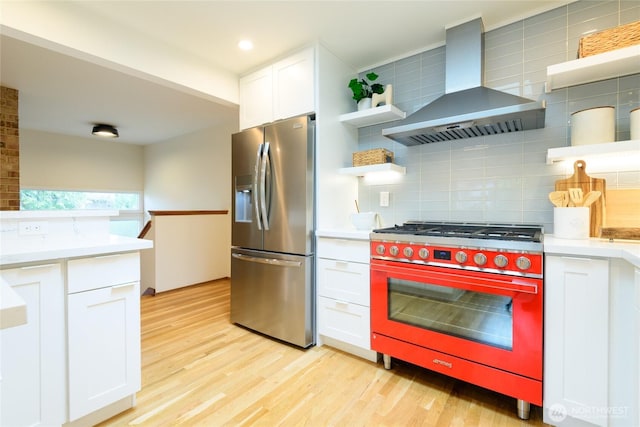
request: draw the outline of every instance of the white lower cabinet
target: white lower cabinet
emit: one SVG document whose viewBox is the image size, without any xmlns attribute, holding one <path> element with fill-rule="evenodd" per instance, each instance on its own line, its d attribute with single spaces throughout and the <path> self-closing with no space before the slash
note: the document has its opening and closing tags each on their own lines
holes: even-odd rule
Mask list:
<svg viewBox="0 0 640 427">
<path fill-rule="evenodd" d="M 630 426 L 640 425 L 640 388 L 638 384 L 640 351 L 640 316 L 637 309 L 639 302 L 638 278 L 634 279 L 634 267 L 627 262 L 619 259 L 556 255 L 546 255 L 545 260 L 545 275 L 544 328 L 545 332 L 544 385 L 544 421 L 549 424 L 561 426 Z"/>
<path fill-rule="evenodd" d="M 320 237 L 318 241 L 318 270 L 317 274 L 318 292 L 318 332 L 321 337 L 320 341 L 369 360 L 375 361 L 377 357 L 376 352 L 371 350 L 370 343 L 370 295 L 369 272 L 369 241 Z"/>
<path fill-rule="evenodd" d="M 129 396 L 134 395 L 141 387 L 139 253 L 127 253 L 108 256 L 77 259 L 68 262 L 68 330 L 69 390 L 69 420 L 73 421 Z"/>
<path fill-rule="evenodd" d="M 607 415 L 600 413 L 608 407 L 609 304 L 608 300 L 609 260 L 573 257 L 546 256 L 545 261 L 545 300 L 544 305 L 545 339 L 544 380 L 544 401 L 546 422 L 556 424 L 566 420 L 576 419 L 603 426 L 607 426 Z"/>
<path fill-rule="evenodd" d="M 0 330 L 0 426 L 16 426 L 61 425 L 66 419 L 66 404 L 64 310 L 65 310 L 63 277 L 60 263 L 47 264 L 14 268 L 0 271 L 0 275 L 25 302 L 27 309 L 27 324 Z"/>
<path fill-rule="evenodd" d="M 364 349 L 370 349 L 370 309 L 368 307 L 320 296 L 319 299 L 319 321 L 321 334 Z"/>
</svg>

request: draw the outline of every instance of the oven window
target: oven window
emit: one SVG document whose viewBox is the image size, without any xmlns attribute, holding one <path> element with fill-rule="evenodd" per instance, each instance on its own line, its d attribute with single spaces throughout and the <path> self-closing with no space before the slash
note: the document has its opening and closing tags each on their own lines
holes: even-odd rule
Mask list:
<svg viewBox="0 0 640 427">
<path fill-rule="evenodd" d="M 410 281 L 389 278 L 388 283 L 388 316 L 391 320 L 458 337 L 504 349 L 511 350 L 513 337 L 512 300 L 508 297 Z"/>
</svg>

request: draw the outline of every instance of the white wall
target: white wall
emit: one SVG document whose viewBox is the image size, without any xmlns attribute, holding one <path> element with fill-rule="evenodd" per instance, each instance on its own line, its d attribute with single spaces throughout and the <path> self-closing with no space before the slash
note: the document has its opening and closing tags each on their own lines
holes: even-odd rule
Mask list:
<svg viewBox="0 0 640 427">
<path fill-rule="evenodd" d="M 357 129 L 353 126 L 338 122 L 336 119 L 339 115 L 352 111 L 355 105 L 349 94 L 347 84 L 350 79 L 356 76 L 356 72 L 339 59 L 323 46 L 317 45 L 317 76 L 316 97 L 317 107 L 316 150 L 317 180 L 316 184 L 317 214 L 316 224 L 318 229 L 351 228 L 349 214 L 356 211 L 354 201 L 358 196 L 358 182 L 356 177 L 338 174 L 338 169 L 352 166 L 352 153 L 358 150 Z"/>
<path fill-rule="evenodd" d="M 144 168 L 145 210 L 231 210 L 231 134 L 238 131 L 238 120 L 223 125 L 208 129 L 163 142 L 145 146 Z"/>
<path fill-rule="evenodd" d="M 144 277 L 153 277 L 154 288 L 159 292 L 201 282 L 230 276 L 231 213 L 231 134 L 238 131 L 238 119 L 225 125 L 207 129 L 167 141 L 146 146 L 144 155 L 145 171 L 145 210 L 229 210 L 229 215 L 219 215 L 155 216 L 153 225 L 155 241 L 153 262 L 143 262 Z M 144 271 L 145 264 L 154 272 Z"/>
<path fill-rule="evenodd" d="M 142 146 L 119 143 L 111 140 L 77 137 L 20 128 L 20 182 L 22 188 L 38 188 L 82 190 L 123 191 L 142 191 L 144 187 L 144 158 Z"/>
<path fill-rule="evenodd" d="M 230 246 L 230 214 L 224 215 L 162 215 L 153 217 L 154 245 L 155 258 L 153 264 L 154 289 L 157 293 L 230 276 L 230 261 L 231 257 Z"/>
</svg>

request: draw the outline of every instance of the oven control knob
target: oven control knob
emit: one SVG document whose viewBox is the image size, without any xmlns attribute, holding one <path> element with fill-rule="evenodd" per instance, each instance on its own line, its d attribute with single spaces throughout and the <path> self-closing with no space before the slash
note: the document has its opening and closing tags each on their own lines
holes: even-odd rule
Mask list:
<svg viewBox="0 0 640 427">
<path fill-rule="evenodd" d="M 455 258 L 457 262 L 462 264 L 463 263 L 467 261 L 467 254 L 464 252 L 460 251 L 455 254 Z"/>
<path fill-rule="evenodd" d="M 418 253 L 418 256 L 422 259 L 427 259 L 429 256 L 429 250 L 425 248 L 421 248 Z"/>
<path fill-rule="evenodd" d="M 383 255 L 385 252 L 385 246 L 381 244 L 376 247 L 376 253 L 379 255 Z"/>
<path fill-rule="evenodd" d="M 477 265 L 481 266 L 486 264 L 487 260 L 487 258 L 485 254 L 481 253 L 476 253 L 474 256 L 474 261 L 476 264 Z"/>
<path fill-rule="evenodd" d="M 403 253 L 406 258 L 410 258 L 413 256 L 414 252 L 412 248 L 410 247 L 406 247 L 403 249 Z"/>
<path fill-rule="evenodd" d="M 526 257 L 522 256 L 518 258 L 517 257 L 516 263 L 517 267 L 521 270 L 528 270 L 531 266 L 531 261 Z"/>
<path fill-rule="evenodd" d="M 508 263 L 508 258 L 505 256 L 501 254 L 499 254 L 494 258 L 494 262 L 497 267 L 502 268 L 506 267 Z"/>
<path fill-rule="evenodd" d="M 390 255 L 394 256 L 394 257 L 398 255 L 399 251 L 398 247 L 396 246 L 391 246 L 389 250 L 390 254 Z"/>
</svg>

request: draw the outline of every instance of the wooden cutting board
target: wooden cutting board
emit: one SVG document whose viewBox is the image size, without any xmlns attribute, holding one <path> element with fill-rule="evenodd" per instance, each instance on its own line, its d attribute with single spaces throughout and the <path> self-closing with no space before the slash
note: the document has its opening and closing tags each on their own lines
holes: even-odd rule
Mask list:
<svg viewBox="0 0 640 427">
<path fill-rule="evenodd" d="M 607 193 L 606 220 L 603 224 L 603 227 L 624 228 L 636 228 L 640 229 L 640 189 L 610 189 Z"/>
<path fill-rule="evenodd" d="M 600 191 L 602 195 L 599 199 L 590 206 L 590 237 L 600 237 L 601 229 L 604 222 L 606 191 L 606 180 L 599 178 L 593 178 L 588 176 L 586 172 L 586 162 L 582 160 L 577 160 L 574 164 L 574 175 L 566 179 L 556 180 L 555 187 L 555 191 L 566 191 L 572 188 L 580 188 L 585 196 L 588 191 Z"/>
<path fill-rule="evenodd" d="M 640 189 L 612 189 L 607 192 L 606 220 L 603 226 L 601 236 L 603 238 L 615 239 L 640 240 Z"/>
</svg>

